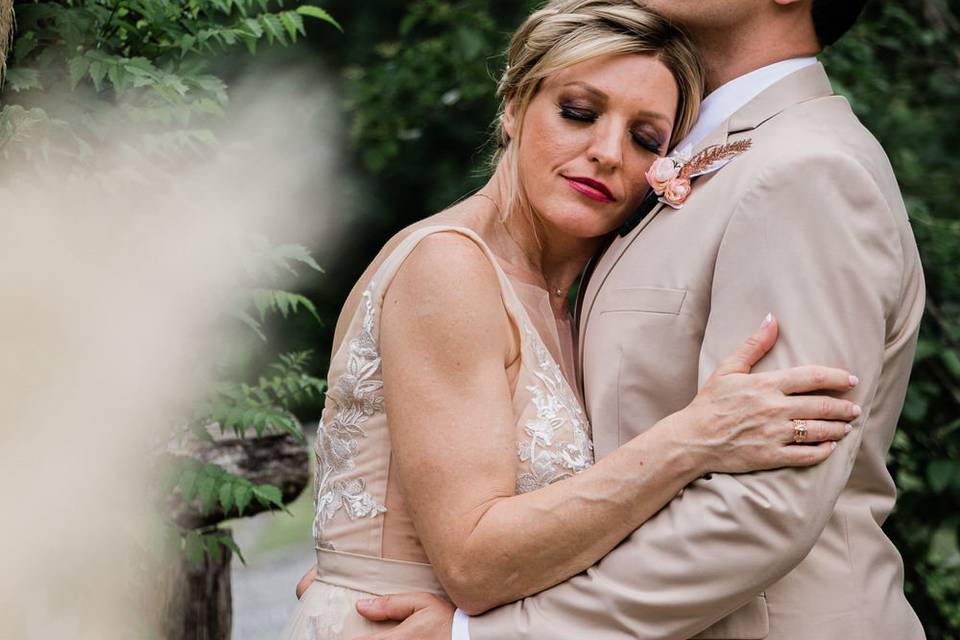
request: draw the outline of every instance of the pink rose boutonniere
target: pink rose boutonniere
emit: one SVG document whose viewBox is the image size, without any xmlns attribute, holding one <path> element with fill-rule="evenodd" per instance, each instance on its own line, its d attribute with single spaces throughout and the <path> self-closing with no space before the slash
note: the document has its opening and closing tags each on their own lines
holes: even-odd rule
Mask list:
<svg viewBox="0 0 960 640">
<path fill-rule="evenodd" d="M 688 157 L 684 152 L 676 152 L 672 156 L 657 159 L 646 173 L 646 178 L 661 202 L 675 209 L 680 209 L 692 191 L 692 178 L 719 170 L 737 156 L 749 149 L 752 144 L 750 138 L 732 143 L 707 147 L 692 157 Z"/>
</svg>

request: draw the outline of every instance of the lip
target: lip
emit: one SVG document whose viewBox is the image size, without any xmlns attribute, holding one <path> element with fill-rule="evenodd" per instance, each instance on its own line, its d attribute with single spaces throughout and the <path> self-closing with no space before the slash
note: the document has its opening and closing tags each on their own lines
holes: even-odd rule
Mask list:
<svg viewBox="0 0 960 640">
<path fill-rule="evenodd" d="M 589 178 L 581 177 L 571 177 L 563 176 L 564 178 L 573 189 L 590 198 L 597 201 L 607 203 L 611 203 L 616 201 L 608 187 L 601 182 Z"/>
</svg>

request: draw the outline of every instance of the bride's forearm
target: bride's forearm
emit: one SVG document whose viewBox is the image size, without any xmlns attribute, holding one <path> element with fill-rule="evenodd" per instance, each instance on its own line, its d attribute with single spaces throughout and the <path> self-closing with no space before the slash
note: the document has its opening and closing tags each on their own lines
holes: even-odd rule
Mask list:
<svg viewBox="0 0 960 640">
<path fill-rule="evenodd" d="M 704 470 L 699 460 L 684 449 L 673 435 L 689 420 L 682 412 L 666 418 L 644 434 L 627 443 L 589 469 L 573 477 L 530 493 L 493 500 L 482 509 L 471 531 L 449 562 L 436 563 L 443 584 L 456 604 L 468 613 L 475 614 L 545 589 L 584 570 L 599 560 L 635 529 L 669 502 L 681 489 L 701 475 Z"/>
</svg>

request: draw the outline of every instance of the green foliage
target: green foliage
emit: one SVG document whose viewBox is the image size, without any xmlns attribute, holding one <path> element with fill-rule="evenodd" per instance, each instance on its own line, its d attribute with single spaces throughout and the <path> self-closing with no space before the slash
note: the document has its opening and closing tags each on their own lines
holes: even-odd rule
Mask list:
<svg viewBox="0 0 960 640">
<path fill-rule="evenodd" d="M 241 517 L 254 499 L 264 507 L 289 512 L 283 502 L 281 490 L 269 484 L 255 485 L 244 478 L 231 474 L 218 465 L 206 463 L 187 457 L 178 457 L 171 469 L 174 473 L 174 493 L 185 503 L 197 502 L 202 514 L 209 514 L 217 504 L 228 517 Z M 182 530 L 179 540 L 179 548 L 194 565 L 202 564 L 205 552 L 218 561 L 222 546 L 228 548 L 245 564 L 242 552 L 230 536 L 216 533 L 216 526 L 200 529 Z"/>
<path fill-rule="evenodd" d="M 479 101 L 488 102 L 490 94 L 490 76 L 484 59 L 492 41 L 500 39 L 494 22 L 478 2 L 449 3 L 436 0 L 424 0 L 413 4 L 399 24 L 394 37 L 378 43 L 373 51 L 378 63 L 364 66 L 352 65 L 346 71 L 351 89 L 350 108 L 354 115 L 352 134 L 357 145 L 364 149 L 364 161 L 371 170 L 379 171 L 400 154 L 404 142 L 415 142 L 423 136 L 426 128 L 446 125 L 460 103 L 467 105 Z M 404 109 L 395 108 L 403 103 Z"/>
<path fill-rule="evenodd" d="M 203 439 L 210 439 L 207 428 L 214 423 L 221 433 L 232 429 L 238 437 L 244 437 L 248 429 L 253 429 L 258 437 L 270 432 L 287 432 L 301 442 L 305 441 L 295 417 L 289 408 L 298 406 L 306 400 L 321 397 L 325 386 L 325 381 L 310 375 L 305 371 L 310 359 L 310 352 L 280 354 L 279 360 L 268 366 L 268 375 L 261 375 L 253 385 L 243 382 L 222 382 L 217 385 L 212 396 L 199 405 L 192 427 L 194 434 Z"/>
<path fill-rule="evenodd" d="M 909 209 L 924 266 L 928 298 L 915 365 L 897 437 L 892 448 L 891 467 L 899 489 L 897 508 L 885 527 L 904 556 L 908 595 L 931 638 L 960 638 L 960 428 L 960 206 L 956 193 L 960 168 L 960 128 L 956 127 L 960 90 L 960 21 L 955 9 L 943 0 L 911 0 L 897 3 L 870 3 L 862 21 L 839 45 L 825 53 L 824 61 L 837 89 L 848 96 L 856 112 L 884 146 L 893 165 Z"/>
<path fill-rule="evenodd" d="M 9 145 L 21 137 L 17 126 L 25 121 L 8 111 L 16 102 L 28 107 L 40 92 L 69 95 L 53 105 L 47 100 L 43 106 L 59 111 L 48 116 L 73 128 L 74 134 L 92 145 L 104 129 L 101 112 L 70 96 L 116 103 L 121 114 L 142 129 L 153 126 L 157 133 L 186 128 L 223 114 L 228 102 L 227 82 L 209 70 L 214 61 L 242 46 L 252 54 L 260 43 L 290 45 L 306 35 L 305 17 L 341 28 L 325 9 L 309 4 L 286 8 L 281 0 L 187 0 L 179 3 L 166 0 L 73 0 L 54 2 L 21 0 L 15 3 L 18 29 L 7 73 L 3 107 L 0 111 L 0 128 L 13 131 L 0 140 L 0 154 L 9 157 L 21 148 Z M 192 138 L 168 137 L 167 143 L 183 142 L 181 149 L 190 150 Z M 108 118 L 117 118 L 117 112 L 109 112 Z"/>
<path fill-rule="evenodd" d="M 305 247 L 298 244 L 286 244 L 274 246 L 264 236 L 249 236 L 249 245 L 243 254 L 243 262 L 247 275 L 251 282 L 259 282 L 267 279 L 275 281 L 280 273 L 294 276 L 298 275 L 297 266 L 305 266 L 318 273 L 323 273 L 323 270 Z M 318 323 L 322 321 L 313 302 L 303 295 L 281 289 L 258 286 L 252 286 L 244 289 L 242 298 L 231 314 L 252 330 L 261 340 L 266 341 L 263 325 L 269 312 L 279 313 L 284 319 L 301 309 L 308 311 Z M 252 315 L 255 308 L 258 319 Z"/>
</svg>

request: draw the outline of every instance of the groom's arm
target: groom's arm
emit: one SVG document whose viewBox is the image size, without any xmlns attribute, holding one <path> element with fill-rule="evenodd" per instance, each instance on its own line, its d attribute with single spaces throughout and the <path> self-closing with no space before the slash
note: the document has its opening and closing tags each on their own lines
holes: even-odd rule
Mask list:
<svg viewBox="0 0 960 640">
<path fill-rule="evenodd" d="M 848 368 L 862 380 L 850 397 L 864 408 L 853 430 L 826 462 L 816 467 L 731 476 L 718 474 L 696 482 L 593 568 L 550 590 L 469 620 L 471 640 L 552 640 L 589 634 L 591 640 L 687 639 L 744 605 L 799 564 L 817 541 L 850 474 L 865 429 L 869 428 L 870 409 L 882 369 L 888 320 L 904 286 L 903 249 L 894 216 L 871 177 L 852 158 L 808 157 L 768 168 L 741 201 L 725 233 L 716 264 L 710 312 L 703 343 L 699 373 L 701 383 L 750 330 L 756 318 L 773 311 L 781 326 L 780 340 L 756 371 L 806 364 L 822 364 Z M 905 328 L 903 341 L 915 340 L 915 325 Z"/>
</svg>

